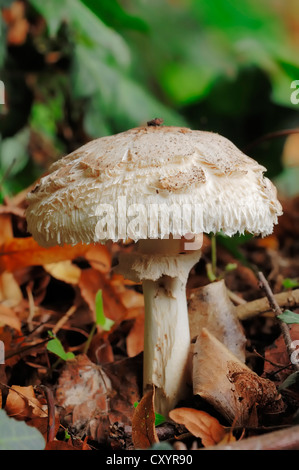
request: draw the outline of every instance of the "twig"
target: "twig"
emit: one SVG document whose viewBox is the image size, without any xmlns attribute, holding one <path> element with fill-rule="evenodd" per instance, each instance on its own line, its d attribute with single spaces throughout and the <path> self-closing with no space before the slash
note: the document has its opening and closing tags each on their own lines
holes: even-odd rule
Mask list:
<svg viewBox="0 0 299 470">
<path fill-rule="evenodd" d="M 55 438 L 55 408 L 54 397 L 52 392 L 49 387 L 42 385 L 38 386 L 43 390 L 47 401 L 48 411 L 48 417 L 47 438 L 47 442 L 52 442 Z"/>
<path fill-rule="evenodd" d="M 74 313 L 77 309 L 78 308 L 74 305 L 73 304 L 63 316 L 57 323 L 53 329 L 52 331 L 55 336 L 58 332 L 69 319 Z"/>
<path fill-rule="evenodd" d="M 257 436 L 251 437 L 244 439 L 225 445 L 219 445 L 207 447 L 199 450 L 299 450 L 299 425 L 268 433 Z"/>
<path fill-rule="evenodd" d="M 284 137 L 293 134 L 299 133 L 299 129 L 284 129 L 286 130 L 282 130 L 271 132 L 260 137 L 247 145 L 243 150 L 247 152 L 248 150 L 257 145 L 258 145 L 263 142 L 274 138 Z"/>
<path fill-rule="evenodd" d="M 240 320 L 244 320 L 249 319 L 259 314 L 262 314 L 270 311 L 269 306 L 269 302 L 267 297 L 263 297 L 263 298 L 248 302 L 243 305 L 236 306 L 237 315 Z M 279 293 L 274 295 L 274 298 L 279 306 L 280 307 L 295 308 L 293 307 L 299 306 L 299 288 L 291 291 Z"/>
<path fill-rule="evenodd" d="M 269 302 L 271 308 L 276 316 L 282 314 L 282 311 L 278 304 L 270 287 L 268 282 L 262 272 L 258 272 L 258 277 L 260 281 L 261 285 L 264 289 Z M 286 346 L 290 358 L 292 354 L 296 349 L 293 344 L 288 326 L 282 321 L 280 321 L 279 324 Z M 299 371 L 299 364 L 293 362 L 293 368 L 297 371 Z"/>
</svg>

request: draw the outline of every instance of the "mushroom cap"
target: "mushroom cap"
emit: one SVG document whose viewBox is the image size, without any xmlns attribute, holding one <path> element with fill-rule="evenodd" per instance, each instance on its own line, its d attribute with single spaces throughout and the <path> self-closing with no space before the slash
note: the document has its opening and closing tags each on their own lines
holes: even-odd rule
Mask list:
<svg viewBox="0 0 299 470">
<path fill-rule="evenodd" d="M 99 138 L 88 143 L 56 162 L 28 195 L 28 207 L 26 213 L 28 230 L 40 245 L 47 246 L 68 244 L 105 242 L 109 239 L 115 241 L 128 238 L 135 240 L 150 238 L 166 238 L 171 234 L 175 237 L 183 236 L 187 233 L 215 233 L 221 231 L 230 236 L 236 233 L 270 234 L 282 210 L 276 195 L 276 188 L 263 174 L 266 169 L 254 160 L 243 153 L 229 140 L 215 133 L 176 127 L 158 126 L 148 126 L 136 128 L 111 136 Z"/>
</svg>

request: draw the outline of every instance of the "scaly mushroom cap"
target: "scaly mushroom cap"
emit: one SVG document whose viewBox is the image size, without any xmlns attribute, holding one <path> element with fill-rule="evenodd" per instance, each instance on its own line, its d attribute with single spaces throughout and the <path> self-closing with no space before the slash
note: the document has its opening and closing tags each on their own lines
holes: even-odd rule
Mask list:
<svg viewBox="0 0 299 470">
<path fill-rule="evenodd" d="M 263 176 L 265 168 L 243 153 L 227 139 L 215 133 L 191 130 L 186 128 L 149 126 L 136 128 L 114 135 L 93 140 L 52 165 L 50 171 L 28 195 L 28 208 L 26 214 L 29 231 L 40 245 L 47 246 L 67 244 L 104 242 L 108 239 L 115 241 L 128 237 L 135 240 L 147 238 L 162 238 L 168 235 L 183 236 L 188 232 L 197 233 L 223 232 L 228 235 L 247 232 L 265 235 L 271 233 L 282 210 L 276 196 L 276 190 L 271 181 Z"/>
</svg>

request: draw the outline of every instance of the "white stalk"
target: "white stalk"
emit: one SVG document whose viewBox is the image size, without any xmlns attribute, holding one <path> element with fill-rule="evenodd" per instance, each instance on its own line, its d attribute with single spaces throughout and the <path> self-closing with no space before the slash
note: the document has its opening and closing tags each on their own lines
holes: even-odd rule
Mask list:
<svg viewBox="0 0 299 470">
<path fill-rule="evenodd" d="M 155 411 L 167 416 L 169 411 L 174 408 L 179 401 L 187 396 L 188 368 L 188 357 L 190 349 L 190 335 L 186 291 L 186 284 L 190 270 L 198 261 L 201 254 L 200 250 L 184 252 L 184 239 L 154 239 L 152 240 L 139 240 L 136 251 L 121 254 L 119 258 L 119 265 L 115 268 L 116 272 L 122 273 L 126 278 L 136 281 L 142 281 L 145 305 L 144 353 L 143 370 L 143 381 L 144 391 L 155 385 Z"/>
<path fill-rule="evenodd" d="M 145 301 L 145 325 L 143 382 L 145 391 L 152 384 L 156 386 L 155 395 L 155 408 L 157 412 L 166 415 L 181 399 L 186 398 L 187 392 L 188 371 L 187 369 L 190 346 L 190 337 L 186 296 L 186 280 L 167 276 L 163 276 L 156 281 L 147 280 L 143 281 L 143 289 Z"/>
<path fill-rule="evenodd" d="M 155 411 L 167 416 L 169 411 L 182 399 L 188 395 L 188 358 L 190 350 L 190 334 L 186 294 L 186 285 L 190 269 L 199 260 L 200 252 L 180 254 L 182 247 L 182 240 L 149 240 L 139 242 L 138 250 L 145 256 L 152 254 L 154 261 L 159 272 L 159 277 L 154 279 L 144 273 L 143 282 L 143 289 L 145 304 L 145 325 L 144 348 L 143 382 L 144 390 L 153 385 L 155 386 Z"/>
</svg>

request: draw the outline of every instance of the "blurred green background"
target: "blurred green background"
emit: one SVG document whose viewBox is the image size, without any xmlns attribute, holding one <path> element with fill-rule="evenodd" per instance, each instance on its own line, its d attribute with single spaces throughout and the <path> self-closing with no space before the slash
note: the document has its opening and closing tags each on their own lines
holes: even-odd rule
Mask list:
<svg viewBox="0 0 299 470">
<path fill-rule="evenodd" d="M 44 172 L 53 161 L 93 138 L 115 133 L 143 124 L 156 117 L 162 117 L 165 125 L 184 125 L 192 128 L 219 132 L 268 168 L 268 176 L 273 178 L 282 173 L 281 158 L 284 138 L 268 139 L 252 147 L 255 140 L 266 133 L 298 127 L 299 104 L 291 104 L 291 83 L 299 78 L 299 0 L 35 0 L 19 1 L 1 0 L 0 77 L 5 86 L 5 103 L 0 105 L 1 152 L 0 159 L 1 202 L 29 185 Z"/>
</svg>

